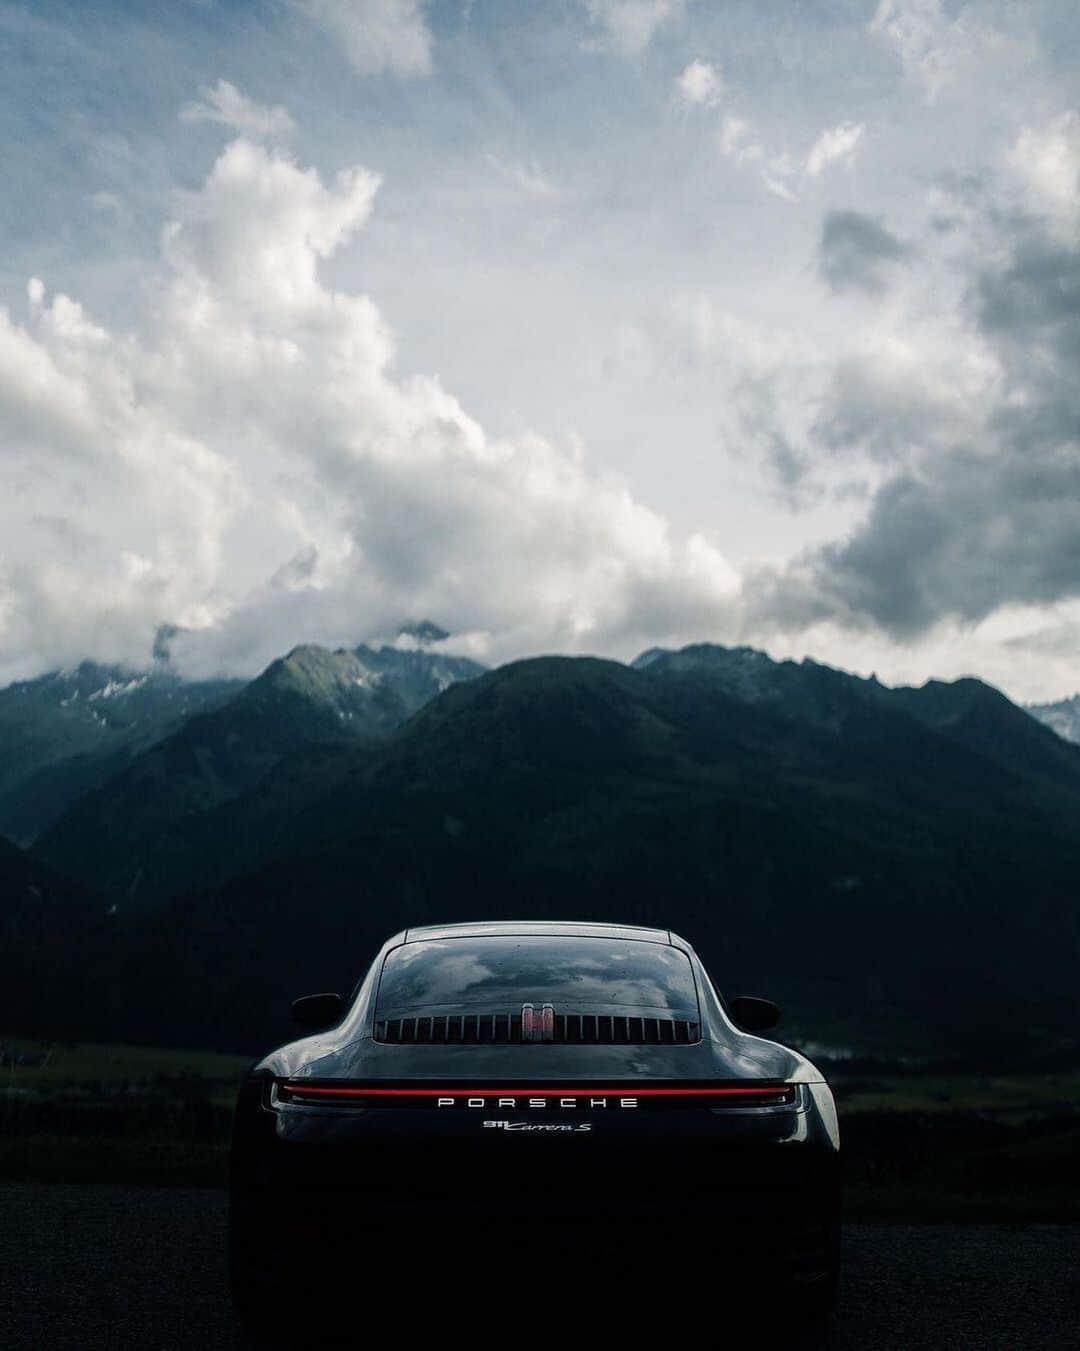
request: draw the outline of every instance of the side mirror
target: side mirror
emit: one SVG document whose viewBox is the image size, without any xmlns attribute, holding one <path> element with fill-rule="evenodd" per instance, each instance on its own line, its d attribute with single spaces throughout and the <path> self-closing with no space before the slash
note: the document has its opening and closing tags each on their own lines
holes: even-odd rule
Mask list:
<svg viewBox="0 0 1080 1351">
<path fill-rule="evenodd" d="M 343 1018 L 346 1011 L 346 1002 L 339 993 L 320 993 L 299 998 L 293 1001 L 291 1006 L 293 1017 L 301 1026 L 315 1030 L 324 1030 L 338 1024 Z"/>
<path fill-rule="evenodd" d="M 751 1032 L 764 1031 L 774 1028 L 780 1020 L 780 1007 L 771 1000 L 750 996 L 738 996 L 729 1001 L 728 1010 L 733 1021 L 742 1029 Z"/>
</svg>

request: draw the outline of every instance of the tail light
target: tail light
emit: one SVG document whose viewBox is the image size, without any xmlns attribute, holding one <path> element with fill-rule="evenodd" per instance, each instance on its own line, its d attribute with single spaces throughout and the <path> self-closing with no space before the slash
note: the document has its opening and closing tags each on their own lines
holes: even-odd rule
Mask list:
<svg viewBox="0 0 1080 1351">
<path fill-rule="evenodd" d="M 616 1084 L 612 1085 L 487 1085 L 448 1083 L 427 1085 L 407 1084 L 363 1084 L 302 1080 L 279 1080 L 277 1088 L 278 1101 L 287 1104 L 349 1106 L 361 1108 L 482 1109 L 547 1110 L 646 1110 L 663 1109 L 779 1107 L 796 1105 L 797 1085 L 781 1083 L 738 1083 L 699 1085 Z"/>
</svg>

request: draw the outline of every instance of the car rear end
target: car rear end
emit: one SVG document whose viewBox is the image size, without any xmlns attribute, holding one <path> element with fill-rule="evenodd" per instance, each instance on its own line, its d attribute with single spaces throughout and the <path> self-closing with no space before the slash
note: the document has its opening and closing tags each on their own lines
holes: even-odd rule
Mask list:
<svg viewBox="0 0 1080 1351">
<path fill-rule="evenodd" d="M 821 1301 L 835 1272 L 837 1140 L 829 1090 L 801 1056 L 732 1028 L 699 962 L 661 930 L 658 937 L 527 933 L 421 937 L 387 946 L 340 1029 L 282 1049 L 259 1066 L 243 1089 L 234 1154 L 234 1235 L 258 1247 L 260 1269 L 276 1272 L 272 1287 L 323 1291 L 323 1309 L 360 1279 L 399 1283 L 420 1276 L 426 1289 L 511 1291 L 534 1266 L 547 1277 L 549 1297 L 589 1301 L 593 1315 L 615 1313 L 595 1303 L 612 1276 L 671 1272 L 688 1299 L 752 1279 L 785 1296 L 796 1290 Z"/>
</svg>

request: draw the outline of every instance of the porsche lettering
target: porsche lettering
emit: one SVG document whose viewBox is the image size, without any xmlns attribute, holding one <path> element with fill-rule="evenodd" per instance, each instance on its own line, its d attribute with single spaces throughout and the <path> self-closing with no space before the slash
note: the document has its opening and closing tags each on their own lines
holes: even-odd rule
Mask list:
<svg viewBox="0 0 1080 1351">
<path fill-rule="evenodd" d="M 523 1108 L 531 1110 L 633 1110 L 639 1107 L 639 1099 L 635 1096 L 456 1096 L 436 1096 L 435 1103 L 437 1108 L 462 1108 L 474 1110 L 494 1109 L 499 1110 L 519 1110 Z"/>
</svg>

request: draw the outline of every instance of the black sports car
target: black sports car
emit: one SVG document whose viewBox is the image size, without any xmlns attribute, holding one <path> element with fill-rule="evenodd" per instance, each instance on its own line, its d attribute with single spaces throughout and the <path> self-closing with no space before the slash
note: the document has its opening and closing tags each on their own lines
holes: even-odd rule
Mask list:
<svg viewBox="0 0 1080 1351">
<path fill-rule="evenodd" d="M 569 1300 L 578 1326 L 607 1324 L 614 1304 L 647 1313 L 650 1281 L 678 1291 L 680 1309 L 762 1276 L 770 1299 L 758 1307 L 768 1319 L 821 1317 L 834 1297 L 838 1242 L 838 1129 L 832 1095 L 821 1073 L 799 1053 L 753 1034 L 775 1025 L 779 1011 L 767 999 L 722 999 L 688 942 L 667 930 L 583 923 L 475 923 L 406 930 L 386 942 L 350 999 L 324 993 L 295 1001 L 294 1014 L 315 1033 L 281 1047 L 254 1066 L 240 1093 L 232 1160 L 230 1247 L 234 1298 L 245 1317 L 266 1332 L 330 1318 L 347 1327 L 361 1293 L 401 1280 L 413 1293 L 403 1307 L 413 1319 L 475 1313 L 476 1294 Z"/>
</svg>

